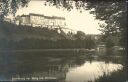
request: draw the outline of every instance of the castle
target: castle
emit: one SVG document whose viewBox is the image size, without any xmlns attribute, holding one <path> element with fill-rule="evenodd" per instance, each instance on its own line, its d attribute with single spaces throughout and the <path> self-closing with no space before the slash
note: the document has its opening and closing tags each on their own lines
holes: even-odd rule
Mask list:
<svg viewBox="0 0 128 82">
<path fill-rule="evenodd" d="M 25 15 L 17 16 L 15 19 L 17 25 L 30 25 L 34 27 L 36 26 L 47 27 L 65 27 L 66 25 L 65 18 L 64 17 L 50 16 L 45 16 L 43 15 L 30 13 L 29 15 Z"/>
</svg>

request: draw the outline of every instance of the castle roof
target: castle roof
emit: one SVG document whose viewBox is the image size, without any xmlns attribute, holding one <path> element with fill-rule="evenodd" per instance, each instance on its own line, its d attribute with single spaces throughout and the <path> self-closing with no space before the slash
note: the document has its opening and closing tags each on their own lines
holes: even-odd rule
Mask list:
<svg viewBox="0 0 128 82">
<path fill-rule="evenodd" d="M 65 20 L 65 18 L 64 17 L 52 16 L 47 16 L 39 14 L 30 13 L 29 15 L 32 16 L 38 16 L 43 17 L 49 19 L 58 19 Z"/>
</svg>

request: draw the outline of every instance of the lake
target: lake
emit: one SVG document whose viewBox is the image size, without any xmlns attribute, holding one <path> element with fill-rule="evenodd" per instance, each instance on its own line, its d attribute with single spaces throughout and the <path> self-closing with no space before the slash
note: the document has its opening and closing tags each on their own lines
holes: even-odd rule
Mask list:
<svg viewBox="0 0 128 82">
<path fill-rule="evenodd" d="M 123 56 L 122 58 L 119 54 L 119 57 L 105 57 L 107 58 L 99 57 L 88 57 L 84 54 L 86 54 L 85 52 L 82 56 L 77 53 L 78 55 L 65 54 L 61 55 L 63 54 L 60 55 L 56 53 L 52 53 L 52 55 L 42 52 L 36 52 L 30 51 L 32 52 L 0 52 L 0 80 L 3 81 L 40 81 L 57 82 L 100 82 L 100 80 L 99 79 L 105 77 L 103 76 L 111 77 L 111 79 L 116 79 L 114 78 L 116 77 L 112 78 L 112 75 L 116 73 L 117 75 L 119 71 L 119 75 L 121 70 L 125 71 L 124 70 L 124 65 Z M 126 73 L 124 72 L 123 71 L 122 77 L 125 77 Z M 127 79 L 122 80 L 124 81 L 120 80 L 123 82 Z M 118 79 L 118 77 L 115 78 Z M 95 55 L 94 52 L 93 54 Z M 98 78 L 98 81 L 97 80 Z"/>
</svg>

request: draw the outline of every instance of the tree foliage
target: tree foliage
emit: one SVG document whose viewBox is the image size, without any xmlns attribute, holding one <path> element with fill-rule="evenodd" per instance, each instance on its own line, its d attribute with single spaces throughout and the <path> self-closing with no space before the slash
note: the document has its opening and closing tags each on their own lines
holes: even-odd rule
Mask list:
<svg viewBox="0 0 128 82">
<path fill-rule="evenodd" d="M 114 40 L 118 38 L 118 40 L 116 40 L 120 42 L 119 44 L 124 46 L 126 44 L 123 44 L 127 42 L 125 41 L 126 37 L 126 20 L 127 22 L 126 17 L 126 5 L 125 0 L 74 0 L 75 4 L 75 8 L 78 9 L 85 8 L 83 9 L 89 10 L 93 10 L 90 13 L 95 15 L 95 18 L 102 21 L 105 21 L 106 24 L 101 25 L 100 23 L 100 29 L 102 32 L 104 41 L 109 42 L 108 40 L 112 40 L 109 37 L 113 38 L 114 36 Z M 57 4 L 62 4 L 63 7 L 67 8 L 67 10 L 71 10 L 73 8 L 72 3 L 72 1 L 68 0 L 53 0 L 51 1 L 55 4 L 52 4 L 58 6 Z M 113 41 L 114 45 L 116 45 L 116 43 L 118 43 L 117 41 L 115 44 Z M 51 0 L 47 0 L 49 1 Z"/>
<path fill-rule="evenodd" d="M 16 15 L 15 14 L 17 10 L 20 6 L 25 7 L 23 6 L 27 5 L 27 3 L 31 0 L 0 0 L 0 21 L 2 21 L 4 17 L 10 14 Z"/>
</svg>

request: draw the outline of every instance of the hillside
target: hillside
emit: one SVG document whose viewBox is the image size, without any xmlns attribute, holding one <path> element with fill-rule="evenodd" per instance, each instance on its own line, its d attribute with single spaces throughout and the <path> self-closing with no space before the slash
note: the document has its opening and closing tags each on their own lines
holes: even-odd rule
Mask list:
<svg viewBox="0 0 128 82">
<path fill-rule="evenodd" d="M 43 27 L 38 27 L 24 26 L 17 26 L 17 25 L 6 22 L 2 22 L 4 23 L 0 23 L 0 38 L 4 38 L 10 40 L 19 41 L 25 39 L 37 39 L 52 40 L 56 40 L 65 38 L 65 34 L 63 33 L 59 33 L 58 34 L 57 29 L 52 29 L 45 27 L 41 28 Z"/>
<path fill-rule="evenodd" d="M 95 47 L 96 45 L 97 40 L 96 40 L 89 35 L 85 35 L 85 33 L 79 31 L 75 34 L 74 34 L 70 32 L 66 34 L 62 29 L 56 28 L 39 27 L 23 26 L 17 26 L 17 25 L 6 22 L 2 22 L 4 23 L 0 23 L 0 49 L 68 49 L 81 48 L 85 48 L 90 49 Z"/>
</svg>

